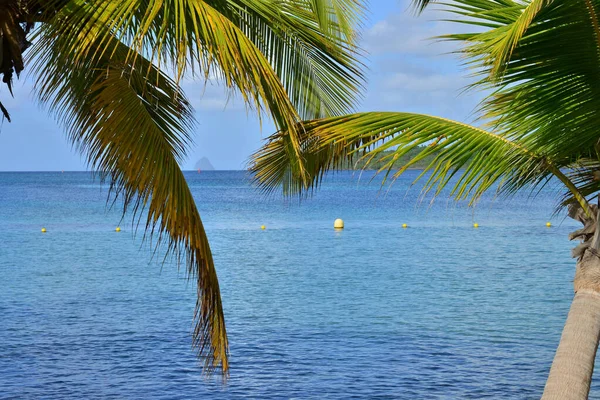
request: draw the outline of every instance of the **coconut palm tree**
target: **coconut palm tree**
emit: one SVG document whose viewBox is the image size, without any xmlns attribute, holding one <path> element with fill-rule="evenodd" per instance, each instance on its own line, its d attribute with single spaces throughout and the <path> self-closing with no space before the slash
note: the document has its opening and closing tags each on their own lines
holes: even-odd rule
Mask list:
<svg viewBox="0 0 600 400">
<path fill-rule="evenodd" d="M 296 154 L 300 155 L 298 124 L 299 120 L 339 115 L 353 107 L 362 78 L 354 31 L 363 9 L 358 0 L 0 0 L 0 74 L 12 95 L 12 79 L 25 69 L 24 52 L 29 62 L 29 70 L 34 77 L 36 98 L 64 125 L 69 140 L 86 155 L 89 165 L 110 183 L 111 193 L 124 199 L 125 210 L 131 210 L 157 244 L 164 243 L 197 283 L 197 301 L 193 342 L 209 371 L 219 368 L 226 374 L 228 369 L 228 344 L 217 276 L 207 238 L 195 203 L 179 165 L 190 143 L 195 125 L 194 113 L 180 85 L 182 77 L 217 79 L 229 90 L 234 91 L 259 114 L 271 117 L 279 129 L 289 132 Z M 10 120 L 9 110 L 0 104 L 1 113 Z M 302 159 L 295 162 L 301 170 Z"/>
<path fill-rule="evenodd" d="M 474 126 L 433 116 L 398 112 L 369 112 L 305 121 L 300 139 L 303 165 L 296 159 L 293 131 L 282 130 L 270 137 L 264 147 L 253 156 L 252 169 L 259 184 L 267 191 L 281 186 L 287 195 L 315 190 L 326 171 L 347 165 L 349 159 L 368 163 L 383 156 L 386 165 L 377 171 L 385 174 L 383 180 L 396 178 L 419 160 L 432 160 L 418 178 L 425 181 L 424 190 L 436 195 L 449 186 L 453 198 L 474 203 L 486 190 L 495 190 L 508 195 L 524 188 L 531 190 L 557 178 L 567 190 L 558 205 L 569 207 L 569 215 L 584 224 L 583 228 L 569 237 L 583 241 L 572 253 L 577 260 L 574 285 L 575 295 L 543 395 L 544 399 L 584 399 L 588 396 L 596 351 L 600 337 L 600 219 L 594 199 L 600 190 L 600 0 L 455 0 L 441 7 L 448 13 L 448 19 L 471 27 L 473 33 L 447 35 L 441 38 L 460 42 L 460 53 L 476 78 L 471 89 L 483 89 L 487 95 L 476 111 L 479 118 Z M 416 155 L 403 165 L 398 165 L 398 159 L 410 152 Z M 415 3 L 421 10 L 429 1 L 419 0 Z"/>
</svg>

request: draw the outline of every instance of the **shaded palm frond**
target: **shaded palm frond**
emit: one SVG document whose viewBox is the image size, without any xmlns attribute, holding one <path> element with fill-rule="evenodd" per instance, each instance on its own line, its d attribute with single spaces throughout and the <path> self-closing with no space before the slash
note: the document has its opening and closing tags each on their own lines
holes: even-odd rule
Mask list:
<svg viewBox="0 0 600 400">
<path fill-rule="evenodd" d="M 193 198 L 178 163 L 184 156 L 194 124 L 193 110 L 178 86 L 138 53 L 135 69 L 129 62 L 130 50 L 114 38 L 110 43 L 111 54 L 105 53 L 100 56 L 70 58 L 59 38 L 56 43 L 47 38 L 38 43 L 34 52 L 37 56 L 33 71 L 37 74 L 36 91 L 40 99 L 64 126 L 70 139 L 87 158 L 90 166 L 111 182 L 111 191 L 125 200 L 125 209 L 132 208 L 135 218 L 146 211 L 146 231 L 158 244 L 166 241 L 168 254 L 174 254 L 179 262 L 185 263 L 189 277 L 196 279 L 198 291 L 193 342 L 204 359 L 206 370 L 211 371 L 220 367 L 225 374 L 228 369 L 228 346 L 218 281 L 206 234 Z M 91 55 L 99 51 L 96 47 L 106 45 L 106 38 L 99 42 L 89 42 Z"/>
<path fill-rule="evenodd" d="M 24 68 L 23 53 L 30 44 L 25 37 L 31 28 L 31 24 L 25 22 L 26 12 L 18 1 L 6 1 L 1 5 L 2 9 L 0 15 L 0 74 L 2 81 L 7 87 L 11 95 L 13 95 L 13 90 L 12 85 L 14 75 L 18 77 Z M 10 114 L 0 101 L 0 111 L 4 117 L 10 122 Z"/>
<path fill-rule="evenodd" d="M 418 13 L 420 13 L 424 11 L 430 4 L 435 2 L 435 0 L 412 0 L 412 5 Z"/>
<path fill-rule="evenodd" d="M 390 174 L 395 179 L 418 161 L 433 155 L 432 161 L 418 177 L 426 180 L 424 192 L 433 191 L 437 196 L 445 186 L 452 186 L 450 195 L 458 200 L 470 198 L 471 203 L 475 202 L 484 192 L 499 183 L 499 192 L 510 194 L 525 186 L 534 186 L 556 175 L 566 184 L 565 178 L 553 160 L 501 135 L 491 133 L 475 127 L 441 118 L 418 114 L 371 112 L 305 122 L 304 126 L 305 132 L 302 138 L 302 148 L 312 188 L 318 186 L 324 174 L 329 170 L 344 165 L 350 156 L 361 153 L 366 166 L 384 152 L 384 166 L 377 171 L 385 173 L 384 183 Z M 286 135 L 280 132 L 272 136 L 266 145 L 254 155 L 251 169 L 259 186 L 268 191 L 282 186 L 285 194 L 301 193 L 303 188 L 293 163 L 287 155 L 290 150 Z M 397 159 L 418 148 L 423 148 L 404 165 L 397 165 Z M 568 187 L 587 210 L 587 203 L 574 186 Z"/>
</svg>

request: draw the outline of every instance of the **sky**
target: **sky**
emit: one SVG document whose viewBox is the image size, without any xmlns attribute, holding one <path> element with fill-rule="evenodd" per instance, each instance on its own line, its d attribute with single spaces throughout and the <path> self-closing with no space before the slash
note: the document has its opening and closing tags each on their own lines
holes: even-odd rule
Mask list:
<svg viewBox="0 0 600 400">
<path fill-rule="evenodd" d="M 362 31 L 362 48 L 366 50 L 367 82 L 362 100 L 356 111 L 399 111 L 425 113 L 466 122 L 472 121 L 472 111 L 483 96 L 479 93 L 461 91 L 470 81 L 469 74 L 457 56 L 449 53 L 456 49 L 455 44 L 431 40 L 435 36 L 460 30 L 459 25 L 438 21 L 445 16 L 433 7 L 419 16 L 415 15 L 409 0 L 371 0 Z M 246 169 L 249 156 L 259 148 L 267 137 L 274 132 L 274 125 L 265 117 L 261 125 L 255 114 L 247 112 L 242 101 L 228 99 L 225 89 L 216 82 L 206 84 L 202 81 L 186 81 L 183 86 L 195 110 L 198 123 L 186 159 L 182 164 L 182 169 L 191 170 L 200 158 L 207 157 L 216 169 L 225 170 Z M 49 113 L 34 101 L 31 79 L 24 73 L 14 86 L 15 97 L 11 98 L 5 86 L 0 89 L 0 99 L 11 114 L 12 122 L 3 121 L 0 126 L 0 171 L 75 171 L 88 170 L 85 160 L 67 140 L 64 132 Z"/>
</svg>

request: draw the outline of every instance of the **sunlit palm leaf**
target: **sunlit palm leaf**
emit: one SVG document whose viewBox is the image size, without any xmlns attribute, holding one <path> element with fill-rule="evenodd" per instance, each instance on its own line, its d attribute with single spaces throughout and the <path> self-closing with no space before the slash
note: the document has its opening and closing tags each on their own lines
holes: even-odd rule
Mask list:
<svg viewBox="0 0 600 400">
<path fill-rule="evenodd" d="M 256 109 L 260 115 L 266 110 L 281 130 L 286 131 L 298 177 L 306 176 L 304 162 L 300 154 L 300 117 L 316 118 L 342 113 L 352 108 L 361 79 L 354 27 L 359 23 L 361 4 L 356 0 L 292 0 L 284 2 L 265 0 L 137 0 L 122 1 L 51 0 L 44 2 L 43 25 L 36 35 L 37 45 L 33 51 L 38 95 L 67 127 L 69 136 L 89 158 L 90 165 L 110 178 L 112 188 L 137 212 L 147 208 L 146 230 L 168 239 L 169 249 L 186 261 L 189 273 L 197 278 L 199 292 L 194 340 L 209 369 L 220 366 L 227 372 L 227 341 L 217 280 L 207 240 L 195 205 L 177 163 L 185 152 L 193 122 L 191 110 L 178 86 L 179 79 L 187 73 L 207 79 L 218 78 L 229 88 L 239 92 L 246 104 Z M 161 67 L 169 69 L 176 77 L 174 83 L 159 71 Z"/>
<path fill-rule="evenodd" d="M 524 7 L 514 21 L 507 25 L 504 25 L 500 34 L 498 34 L 495 43 L 490 52 L 492 67 L 491 73 L 495 76 L 503 72 L 506 65 L 510 60 L 513 53 L 525 33 L 530 27 L 542 9 L 555 0 L 533 0 L 528 3 L 514 3 L 514 7 Z"/>
<path fill-rule="evenodd" d="M 463 53 L 467 58 L 469 65 L 480 68 L 483 78 L 474 86 L 494 91 L 482 104 L 480 111 L 482 117 L 493 130 L 518 138 L 529 147 L 539 148 L 556 159 L 574 160 L 581 156 L 589 156 L 598 139 L 597 126 L 600 121 L 599 107 L 600 87 L 597 83 L 600 78 L 600 31 L 597 12 L 598 0 L 576 0 L 568 2 L 546 1 L 533 1 L 529 3 L 457 0 L 450 9 L 463 17 L 463 22 L 476 24 L 488 24 L 494 28 L 481 33 L 454 35 L 447 36 L 465 42 Z M 491 12 L 489 4 L 494 4 Z M 501 75 L 495 74 L 500 69 Z"/>
<path fill-rule="evenodd" d="M 334 1 L 332 5 L 328 0 L 294 1 L 279 3 L 267 1 L 243 0 L 229 0 L 240 8 L 238 25 L 267 58 L 282 82 L 291 100 L 303 119 L 310 119 L 347 113 L 355 106 L 356 94 L 361 85 L 362 75 L 355 45 L 354 17 L 359 14 L 361 6 L 353 0 Z"/>
<path fill-rule="evenodd" d="M 312 188 L 318 186 L 323 174 L 329 170 L 346 164 L 349 156 L 363 152 L 365 167 L 383 151 L 392 151 L 382 157 L 385 164 L 378 172 L 393 173 L 393 178 L 397 177 L 417 162 L 428 156 L 433 156 L 433 160 L 416 179 L 426 178 L 425 191 L 433 190 L 437 196 L 445 186 L 452 184 L 451 196 L 459 200 L 470 198 L 472 203 L 494 185 L 500 183 L 499 191 L 511 193 L 525 186 L 534 186 L 545 181 L 554 175 L 565 182 L 565 177 L 551 159 L 503 136 L 491 133 L 475 127 L 444 119 L 420 114 L 371 112 L 311 121 L 304 123 L 303 154 L 311 179 Z M 296 174 L 295 167 L 287 155 L 290 150 L 285 133 L 278 133 L 271 137 L 268 143 L 253 156 L 252 170 L 259 185 L 268 191 L 281 186 L 286 194 L 302 192 L 302 182 Z M 417 148 L 423 149 L 404 165 L 398 165 L 396 160 Z M 586 209 L 588 203 L 571 184 L 570 189 Z M 452 177 L 458 178 L 451 184 Z"/>
<path fill-rule="evenodd" d="M 55 114 L 65 127 L 70 138 L 87 157 L 92 168 L 110 180 L 112 190 L 125 201 L 125 208 L 132 208 L 135 214 L 146 211 L 146 229 L 159 244 L 166 240 L 170 252 L 186 265 L 188 274 L 197 281 L 198 298 L 195 316 L 194 342 L 209 371 L 221 366 L 225 373 L 228 368 L 227 354 L 228 346 L 218 281 L 206 234 L 193 198 L 178 163 L 184 155 L 194 123 L 193 112 L 184 95 L 173 81 L 157 70 L 139 54 L 135 70 L 126 60 L 130 50 L 113 39 L 111 56 L 70 58 L 61 51 L 63 47 L 48 40 L 40 41 L 35 52 L 38 57 L 34 70 L 37 74 L 36 88 L 40 99 Z M 89 46 L 99 46 L 90 41 Z M 145 71 L 150 71 L 151 80 Z"/>
<path fill-rule="evenodd" d="M 596 151 L 598 140 L 597 126 L 600 121 L 600 86 L 596 84 L 600 78 L 600 32 L 598 13 L 600 3 L 596 0 L 576 0 L 568 2 L 545 0 L 516 1 L 510 0 L 457 0 L 444 4 L 447 10 L 459 16 L 455 21 L 484 31 L 468 34 L 452 34 L 444 37 L 462 42 L 467 65 L 471 66 L 481 78 L 471 87 L 493 92 L 482 103 L 478 113 L 488 129 L 551 159 L 560 174 L 560 168 L 570 168 L 577 163 L 586 165 L 584 176 L 593 176 L 590 165 L 598 158 Z M 600 188 L 593 179 L 585 182 L 575 180 L 582 185 L 582 195 L 589 197 Z M 569 203 L 577 200 L 570 189 L 564 200 Z M 565 183 L 575 184 L 565 177 Z M 583 171 L 579 166 L 576 171 Z"/>
<path fill-rule="evenodd" d="M 355 60 L 354 45 L 340 27 L 334 27 L 338 39 L 326 42 L 334 37 L 314 22 L 321 17 L 309 14 L 305 6 L 287 8 L 288 12 L 272 12 L 277 8 L 265 1 L 203 1 L 199 0 L 95 1 L 71 0 L 64 8 L 65 14 L 43 34 L 60 39 L 61 52 L 77 60 L 81 57 L 93 58 L 112 54 L 110 38 L 114 36 L 133 48 L 127 61 L 135 66 L 137 52 L 142 52 L 159 66 L 171 61 L 170 67 L 178 78 L 189 72 L 208 78 L 215 77 L 224 82 L 227 87 L 239 90 L 246 104 L 252 105 L 257 110 L 266 110 L 273 118 L 278 128 L 289 132 L 300 170 L 304 167 L 299 155 L 298 124 L 300 117 L 294 105 L 306 116 L 328 115 L 348 109 L 353 103 L 351 94 L 358 88 L 359 70 Z M 265 34 L 267 41 L 259 47 L 246 35 L 257 30 Z M 305 5 L 306 1 L 284 2 L 279 8 L 286 10 L 283 5 Z M 94 52 L 89 45 L 92 41 L 99 43 Z M 334 2 L 345 5 L 349 0 Z M 273 20 L 265 24 L 266 16 Z M 316 3 L 329 4 L 325 0 Z"/>
</svg>

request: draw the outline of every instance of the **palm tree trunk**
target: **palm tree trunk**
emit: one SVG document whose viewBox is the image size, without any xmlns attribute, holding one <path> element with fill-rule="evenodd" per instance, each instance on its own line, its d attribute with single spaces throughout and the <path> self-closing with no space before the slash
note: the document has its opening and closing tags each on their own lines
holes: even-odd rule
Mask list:
<svg viewBox="0 0 600 400">
<path fill-rule="evenodd" d="M 600 292 L 588 290 L 580 290 L 575 294 L 554 360 L 549 375 L 542 398 L 544 400 L 583 400 L 588 398 L 596 353 L 600 338 Z"/>
<path fill-rule="evenodd" d="M 574 282 L 575 294 L 545 388 L 542 400 L 584 400 L 588 398 L 593 372 L 595 359 L 600 339 L 600 216 L 597 205 L 591 205 L 591 215 L 586 215 L 580 207 L 570 207 L 569 216 L 583 223 L 584 227 L 570 235 L 570 239 L 581 239 L 582 243 L 573 250 L 573 256 L 578 258 Z"/>
</svg>

